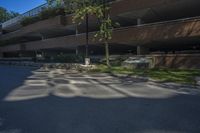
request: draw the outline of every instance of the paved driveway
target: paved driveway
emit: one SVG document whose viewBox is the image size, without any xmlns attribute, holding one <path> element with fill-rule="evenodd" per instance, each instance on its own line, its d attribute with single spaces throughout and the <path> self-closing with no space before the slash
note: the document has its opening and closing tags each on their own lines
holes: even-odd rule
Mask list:
<svg viewBox="0 0 200 133">
<path fill-rule="evenodd" d="M 186 89 L 177 89 L 163 88 L 149 84 L 148 82 L 129 77 L 116 77 L 105 74 L 82 74 L 63 71 L 65 70 L 48 70 L 19 67 L 12 67 L 0 66 L 0 133 L 200 133 L 200 94 L 198 90 Z"/>
</svg>

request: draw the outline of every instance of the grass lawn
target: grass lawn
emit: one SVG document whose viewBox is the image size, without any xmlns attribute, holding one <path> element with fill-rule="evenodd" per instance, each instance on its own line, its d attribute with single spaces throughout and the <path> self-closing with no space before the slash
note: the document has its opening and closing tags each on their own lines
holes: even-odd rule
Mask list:
<svg viewBox="0 0 200 133">
<path fill-rule="evenodd" d="M 200 76 L 200 69 L 198 70 L 194 70 L 176 69 L 144 69 L 146 70 L 137 69 L 133 70 L 117 66 L 109 68 L 107 66 L 103 65 L 98 65 L 96 69 L 90 70 L 90 72 L 98 72 L 105 73 L 122 74 L 126 74 L 131 75 L 142 76 L 149 77 L 156 80 L 167 82 L 172 82 L 179 83 L 190 84 L 195 85 L 196 84 L 195 77 Z"/>
</svg>

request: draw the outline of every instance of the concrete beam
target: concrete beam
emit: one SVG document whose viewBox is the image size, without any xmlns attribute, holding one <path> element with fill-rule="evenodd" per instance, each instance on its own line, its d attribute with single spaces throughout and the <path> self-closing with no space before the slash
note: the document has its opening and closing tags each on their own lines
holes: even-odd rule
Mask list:
<svg viewBox="0 0 200 133">
<path fill-rule="evenodd" d="M 194 38 L 199 38 L 200 36 L 200 19 L 193 19 L 189 20 L 179 21 L 174 21 L 172 22 L 152 24 L 140 26 L 132 26 L 124 28 L 119 28 L 114 30 L 112 40 L 109 41 L 109 43 L 114 44 L 126 44 L 134 46 L 142 45 L 143 46 L 147 45 L 146 46 L 154 41 L 165 41 L 173 39 L 181 40 L 179 39 L 183 38 L 190 39 L 196 37 Z M 78 46 L 85 45 L 86 40 L 85 39 L 85 34 L 80 34 L 76 35 L 72 35 L 54 38 L 42 40 L 43 41 L 38 41 L 23 43 L 25 45 L 24 50 L 28 50 L 28 51 L 45 49 L 64 48 L 71 49 L 75 50 Z M 5 46 L 0 48 L 3 51 L 19 51 L 20 49 L 20 44 L 15 44 L 17 45 L 13 45 Z M 92 44 L 100 44 L 100 42 L 96 41 L 95 43 L 93 40 L 95 32 L 90 32 L 89 35 L 89 43 Z M 149 47 L 153 47 L 152 44 L 151 46 L 147 46 Z"/>
<path fill-rule="evenodd" d="M 5 34 L 1 36 L 0 37 L 1 40 L 6 40 L 11 38 L 23 36 L 31 33 L 36 33 L 40 32 L 44 30 L 51 29 L 55 29 L 64 27 L 63 22 L 62 24 L 63 18 L 63 16 L 58 16 L 44 20 L 40 21 L 37 22 L 24 27 L 20 28 L 20 30 L 13 32 Z"/>
</svg>

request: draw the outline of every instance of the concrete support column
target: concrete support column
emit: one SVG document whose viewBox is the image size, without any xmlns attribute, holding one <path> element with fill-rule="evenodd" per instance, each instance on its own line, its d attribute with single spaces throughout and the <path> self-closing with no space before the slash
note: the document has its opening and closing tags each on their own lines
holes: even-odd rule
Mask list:
<svg viewBox="0 0 200 133">
<path fill-rule="evenodd" d="M 0 50 L 0 58 L 4 57 L 3 56 L 3 54 Z"/>
<path fill-rule="evenodd" d="M 42 40 L 45 40 L 46 39 L 44 35 L 41 33 L 39 33 L 41 37 Z"/>
<path fill-rule="evenodd" d="M 1 24 L 0 26 L 0 35 L 1 35 L 3 31 L 2 26 Z"/>
<path fill-rule="evenodd" d="M 43 50 L 41 54 L 42 56 L 43 59 L 45 56 L 45 52 Z"/>
<path fill-rule="evenodd" d="M 142 55 L 149 54 L 149 48 L 142 46 L 137 46 L 137 55 Z"/>
<path fill-rule="evenodd" d="M 45 36 L 42 35 L 41 38 L 43 40 L 47 39 L 45 37 Z"/>
<path fill-rule="evenodd" d="M 23 56 L 22 51 L 19 51 L 18 56 L 21 57 Z"/>
<path fill-rule="evenodd" d="M 142 24 L 142 19 L 141 18 L 137 18 L 137 24 L 138 26 Z"/>
<path fill-rule="evenodd" d="M 76 31 L 76 35 L 80 34 L 79 33 L 78 28 L 78 24 L 76 24 L 75 31 Z"/>
<path fill-rule="evenodd" d="M 80 54 L 79 53 L 79 51 L 77 47 L 76 49 L 76 55 Z"/>
</svg>

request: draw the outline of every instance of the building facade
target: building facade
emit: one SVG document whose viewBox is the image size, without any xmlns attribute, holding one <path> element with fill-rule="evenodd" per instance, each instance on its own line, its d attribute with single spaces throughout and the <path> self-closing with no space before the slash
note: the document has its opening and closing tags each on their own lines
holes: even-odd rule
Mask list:
<svg viewBox="0 0 200 133">
<path fill-rule="evenodd" d="M 116 27 L 113 32 L 113 38 L 109 41 L 111 54 L 127 54 L 138 55 L 169 54 L 200 54 L 200 0 L 117 0 L 109 3 L 111 8 L 110 13 L 112 20 L 120 23 L 120 27 Z M 2 24 L 0 28 L 0 55 L 3 57 L 34 57 L 39 52 L 51 55 L 62 53 L 78 54 L 84 52 L 86 41 L 85 35 L 86 29 L 86 24 L 84 23 L 78 26 L 72 22 L 72 18 L 73 14 L 58 14 L 55 16 L 36 21 L 30 24 L 24 25 L 21 23 L 24 17 L 35 17 L 48 5 L 44 4 Z M 96 55 L 104 55 L 104 45 L 97 41 L 94 41 L 93 37 L 98 28 L 98 24 L 96 20 L 93 16 L 89 16 L 89 53 L 91 56 Z"/>
</svg>

